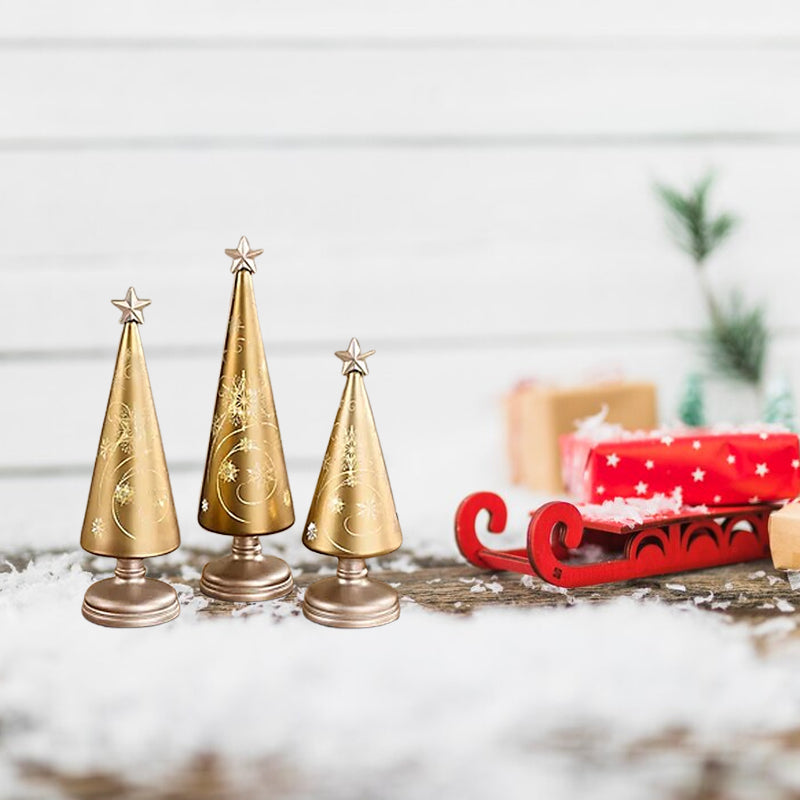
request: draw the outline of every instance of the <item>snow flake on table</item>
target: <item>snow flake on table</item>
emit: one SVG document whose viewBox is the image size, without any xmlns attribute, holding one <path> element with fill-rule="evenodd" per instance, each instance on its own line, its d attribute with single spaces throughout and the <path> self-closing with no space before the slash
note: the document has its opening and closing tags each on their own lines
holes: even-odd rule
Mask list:
<svg viewBox="0 0 800 800">
<path fill-rule="evenodd" d="M 697 467 L 691 474 L 694 482 L 702 482 L 704 479 L 707 472 L 699 467 Z"/>
<path fill-rule="evenodd" d="M 768 466 L 765 462 L 761 462 L 756 465 L 755 472 L 759 477 L 765 477 L 769 472 Z"/>
<path fill-rule="evenodd" d="M 613 467 L 611 468 L 616 468 L 620 461 L 619 457 L 616 453 L 612 453 L 606 457 L 606 461 L 607 465 Z"/>
</svg>

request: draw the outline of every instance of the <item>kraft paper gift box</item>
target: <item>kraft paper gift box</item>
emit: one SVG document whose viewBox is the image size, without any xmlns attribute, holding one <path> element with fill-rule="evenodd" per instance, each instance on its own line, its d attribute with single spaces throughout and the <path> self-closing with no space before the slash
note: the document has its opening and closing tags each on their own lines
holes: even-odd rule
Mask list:
<svg viewBox="0 0 800 800">
<path fill-rule="evenodd" d="M 600 413 L 606 408 L 605 420 L 634 430 L 655 428 L 657 421 L 657 399 L 655 386 L 648 382 L 620 381 L 598 383 L 569 387 L 562 387 L 529 381 L 518 383 L 506 398 L 508 445 L 513 482 L 524 485 L 535 491 L 549 493 L 563 493 L 565 486 L 562 474 L 559 437 L 575 430 L 577 421 Z"/>
</svg>

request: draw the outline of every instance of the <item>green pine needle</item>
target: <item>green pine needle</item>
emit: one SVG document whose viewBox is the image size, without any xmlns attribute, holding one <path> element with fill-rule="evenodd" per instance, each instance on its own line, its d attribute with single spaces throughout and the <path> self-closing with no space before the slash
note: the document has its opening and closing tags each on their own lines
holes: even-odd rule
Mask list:
<svg viewBox="0 0 800 800">
<path fill-rule="evenodd" d="M 668 213 L 668 224 L 673 237 L 680 248 L 691 256 L 697 266 L 701 267 L 714 250 L 731 234 L 738 222 L 737 218 L 729 212 L 724 212 L 715 217 L 710 216 L 708 205 L 708 195 L 713 182 L 713 175 L 709 173 L 697 183 L 689 193 L 684 195 L 672 187 L 662 184 L 656 184 L 656 191 Z"/>
<path fill-rule="evenodd" d="M 711 369 L 720 375 L 758 385 L 762 379 L 769 337 L 766 327 L 764 309 L 759 306 L 747 307 L 742 296 L 735 292 L 727 305 L 720 302 L 705 282 L 701 281 L 710 316 L 710 329 L 702 335 Z M 703 271 L 706 260 L 735 230 L 739 220 L 732 214 L 725 211 L 713 217 L 709 209 L 709 193 L 714 181 L 713 173 L 708 173 L 685 194 L 672 187 L 657 183 L 655 189 L 666 211 L 669 228 L 676 244 L 692 258 L 699 276 Z"/>
<path fill-rule="evenodd" d="M 759 306 L 747 308 L 740 293 L 734 291 L 728 305 L 719 308 L 719 313 L 714 317 L 710 328 L 703 336 L 710 364 L 717 373 L 726 377 L 741 380 L 757 385 L 762 381 L 769 338 L 765 322 L 765 310 Z"/>
</svg>

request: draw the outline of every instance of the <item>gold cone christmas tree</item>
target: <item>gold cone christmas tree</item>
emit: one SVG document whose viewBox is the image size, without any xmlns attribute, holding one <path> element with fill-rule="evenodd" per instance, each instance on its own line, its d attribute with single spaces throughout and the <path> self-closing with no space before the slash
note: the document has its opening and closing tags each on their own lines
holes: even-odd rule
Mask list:
<svg viewBox="0 0 800 800">
<path fill-rule="evenodd" d="M 362 353 L 358 341 L 353 338 L 347 350 L 335 353 L 343 362 L 342 369 L 346 382 L 309 512 L 303 536 L 304 545 L 314 551 L 339 558 L 338 574 L 313 584 L 306 592 L 303 609 L 306 616 L 313 621 L 336 627 L 368 627 L 389 622 L 399 617 L 399 602 L 396 592 L 387 585 L 368 579 L 364 559 L 392 552 L 401 546 L 402 536 L 389 480 L 372 412 L 364 383 L 364 376 L 368 374 L 366 360 L 374 351 Z"/>
<path fill-rule="evenodd" d="M 115 577 L 95 583 L 87 590 L 83 606 L 84 617 L 96 623 L 116 627 L 137 627 L 161 623 L 178 616 L 179 607 L 175 590 L 163 582 L 146 578 L 142 559 L 171 552 L 179 546 L 180 538 L 171 489 L 139 329 L 144 320 L 142 311 L 151 301 L 138 298 L 131 287 L 123 300 L 112 301 L 122 312 L 122 333 L 81 535 L 81 546 L 90 553 L 118 558 Z"/>
<path fill-rule="evenodd" d="M 201 589 L 210 596 L 233 601 L 256 601 L 281 596 L 291 591 L 293 584 L 290 569 L 280 558 L 262 556 L 258 536 L 283 531 L 294 523 L 294 513 L 278 423 L 254 296 L 253 281 L 255 258 L 264 251 L 251 249 L 246 237 L 241 237 L 237 248 L 224 251 L 234 260 L 231 267 L 235 280 L 198 514 L 199 523 L 208 530 L 234 537 L 231 555 L 206 564 L 201 581 Z"/>
</svg>

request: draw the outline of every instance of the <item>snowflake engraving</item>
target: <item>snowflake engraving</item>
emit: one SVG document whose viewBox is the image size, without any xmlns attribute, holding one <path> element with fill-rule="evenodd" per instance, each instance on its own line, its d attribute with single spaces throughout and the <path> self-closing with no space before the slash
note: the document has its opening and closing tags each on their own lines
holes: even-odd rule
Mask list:
<svg viewBox="0 0 800 800">
<path fill-rule="evenodd" d="M 309 522 L 306 532 L 306 537 L 308 541 L 314 541 L 317 537 L 317 528 L 314 522 Z"/>
<path fill-rule="evenodd" d="M 257 393 L 249 388 L 244 369 L 239 375 L 235 377 L 230 385 L 223 385 L 222 392 L 224 415 L 236 426 L 243 426 L 253 414 L 253 410 L 257 402 Z"/>
<path fill-rule="evenodd" d="M 104 523 L 102 519 L 98 517 L 95 517 L 91 524 L 91 532 L 95 537 L 99 537 L 104 533 L 105 529 Z"/>
<path fill-rule="evenodd" d="M 132 502 L 134 495 L 134 489 L 128 482 L 120 482 L 115 487 L 113 495 L 114 500 L 118 505 L 123 506 L 127 505 Z"/>
<path fill-rule="evenodd" d="M 208 499 L 203 498 L 201 502 L 201 511 L 205 513 L 206 512 L 207 512 L 209 508 L 209 504 L 207 500 Z"/>
<path fill-rule="evenodd" d="M 345 506 L 344 501 L 339 496 L 335 496 L 337 497 L 332 498 L 330 504 L 331 510 L 338 514 L 341 514 Z"/>
<path fill-rule="evenodd" d="M 266 465 L 259 463 L 252 468 L 248 468 L 247 471 L 249 477 L 248 482 L 259 486 L 265 486 L 274 482 L 275 479 L 273 466 L 270 464 Z"/>
<path fill-rule="evenodd" d="M 229 460 L 225 459 L 220 465 L 219 470 L 219 476 L 223 481 L 231 483 L 235 481 L 239 473 L 239 471 L 235 464 Z"/>
<path fill-rule="evenodd" d="M 343 463 L 344 467 L 345 483 L 348 487 L 353 487 L 357 485 L 356 474 L 358 468 L 356 436 L 355 430 L 352 424 L 345 434 L 345 442 Z"/>
<path fill-rule="evenodd" d="M 377 505 L 375 499 L 371 497 L 366 501 L 357 503 L 357 516 L 363 516 L 373 520 L 377 519 L 378 513 Z"/>
</svg>

